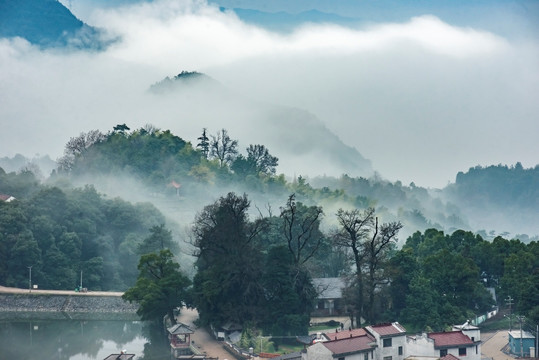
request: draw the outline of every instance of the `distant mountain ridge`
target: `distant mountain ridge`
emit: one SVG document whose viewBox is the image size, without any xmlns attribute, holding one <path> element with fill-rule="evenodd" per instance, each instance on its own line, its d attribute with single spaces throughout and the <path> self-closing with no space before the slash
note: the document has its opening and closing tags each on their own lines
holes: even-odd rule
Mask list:
<svg viewBox="0 0 539 360">
<path fill-rule="evenodd" d="M 315 24 L 330 23 L 344 25 L 357 25 L 361 20 L 353 17 L 347 17 L 331 13 L 324 12 L 314 9 L 297 13 L 291 13 L 283 11 L 275 12 L 268 12 L 245 8 L 230 8 L 220 7 L 221 12 L 232 11 L 243 21 L 261 26 L 273 31 L 291 31 L 300 24 L 310 23 Z"/>
<path fill-rule="evenodd" d="M 33 44 L 43 47 L 58 47 L 93 48 L 100 48 L 104 45 L 99 38 L 99 31 L 78 19 L 62 4 L 56 0 L 0 0 L 0 37 L 10 38 L 21 37 Z"/>
<path fill-rule="evenodd" d="M 326 175 L 338 176 L 345 174 L 368 177 L 374 174 L 371 162 L 356 149 L 343 143 L 323 122 L 314 115 L 304 110 L 260 102 L 234 92 L 218 81 L 203 73 L 184 71 L 172 78 L 168 77 L 150 87 L 150 92 L 168 99 L 175 107 L 182 107 L 192 120 L 201 124 L 214 122 L 216 116 L 228 121 L 224 127 L 245 146 L 247 141 L 252 144 L 264 144 L 280 159 L 278 171 L 290 175 L 318 176 L 323 169 Z M 214 128 L 211 132 L 219 130 Z"/>
<path fill-rule="evenodd" d="M 455 0 L 437 0 L 425 1 L 403 0 L 386 0 L 368 1 L 346 0 L 335 1 L 329 0 L 298 0 L 294 1 L 280 0 L 209 0 L 209 3 L 220 7 L 234 10 L 241 20 L 274 30 L 280 20 L 286 30 L 306 22 L 319 23 L 322 18 L 328 22 L 345 26 L 350 25 L 362 25 L 383 22 L 400 22 L 407 21 L 413 17 L 425 15 L 433 15 L 453 25 L 480 28 L 504 36 L 513 35 L 537 37 L 539 29 L 539 2 L 535 0 L 475 0 L 471 1 Z"/>
</svg>

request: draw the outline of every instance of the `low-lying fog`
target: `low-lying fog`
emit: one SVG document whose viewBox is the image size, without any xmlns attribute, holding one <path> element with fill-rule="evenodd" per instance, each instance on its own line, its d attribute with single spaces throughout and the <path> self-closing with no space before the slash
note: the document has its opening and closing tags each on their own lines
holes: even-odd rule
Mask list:
<svg viewBox="0 0 539 360">
<path fill-rule="evenodd" d="M 275 33 L 241 22 L 232 12 L 220 12 L 217 6 L 201 1 L 160 0 L 128 6 L 88 10 L 89 1 L 71 0 L 73 13 L 89 24 L 106 29 L 109 35 L 120 39 L 103 52 L 41 50 L 20 39 L 0 41 L 0 156 L 48 154 L 53 158 L 61 156 L 65 144 L 69 138 L 92 129 L 111 130 L 114 125 L 124 123 L 133 129 L 150 123 L 195 143 L 204 126 L 212 133 L 225 127 L 243 149 L 251 143 L 258 126 L 249 124 L 249 112 L 222 111 L 226 104 L 218 104 L 215 96 L 206 104 L 203 97 L 160 98 L 146 92 L 151 85 L 182 70 L 203 72 L 239 94 L 254 100 L 306 110 L 318 118 L 345 143 L 356 148 L 384 178 L 427 187 L 442 187 L 454 181 L 456 173 L 477 165 L 522 163 L 525 168 L 538 164 L 539 104 L 539 43 L 536 34 L 515 34 L 510 37 L 470 26 L 454 26 L 426 13 L 400 23 L 381 22 L 349 28 L 332 25 L 305 25 L 290 33 Z M 337 170 L 321 168 L 314 156 L 304 158 L 299 172 L 291 166 L 277 170 L 292 175 L 338 175 Z M 297 138 L 309 139 L 310 134 L 295 128 Z"/>
</svg>

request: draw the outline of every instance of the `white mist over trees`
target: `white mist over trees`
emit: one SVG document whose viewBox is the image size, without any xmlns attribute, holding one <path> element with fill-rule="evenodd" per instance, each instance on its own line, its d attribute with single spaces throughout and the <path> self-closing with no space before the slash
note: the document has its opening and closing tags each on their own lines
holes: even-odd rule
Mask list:
<svg viewBox="0 0 539 360">
<path fill-rule="evenodd" d="M 216 129 L 226 128 L 238 138 L 241 147 L 249 144 L 264 144 L 281 160 L 285 154 L 296 153 L 301 160 L 280 164 L 289 176 L 299 173 L 310 175 L 367 175 L 333 167 L 329 160 L 321 167 L 311 159 L 335 154 L 333 150 L 290 145 L 312 136 L 300 125 L 311 115 L 344 143 L 372 161 L 375 169 L 386 178 L 429 187 L 444 187 L 460 171 L 479 164 L 510 164 L 521 161 L 525 167 L 535 166 L 534 152 L 538 107 L 531 94 L 537 93 L 538 60 L 537 39 L 524 27 L 500 34 L 483 29 L 481 23 L 460 25 L 419 12 L 397 23 L 382 19 L 378 22 L 348 27 L 333 25 L 307 25 L 287 34 L 276 34 L 243 22 L 232 13 L 219 11 L 217 6 L 196 2 L 161 1 L 141 2 L 118 8 L 108 7 L 86 14 L 83 19 L 117 37 L 118 41 L 99 53 L 42 51 L 19 39 L 1 40 L 2 59 L 0 91 L 3 95 L 0 116 L 9 125 L 0 137 L 4 155 L 11 156 L 19 152 L 31 158 L 36 153 L 59 157 L 67 140 L 74 134 L 94 128 L 107 129 L 126 120 L 135 128 L 150 121 L 192 139 L 198 137 L 201 127 Z M 288 111 L 263 115 L 249 107 L 245 108 L 215 100 L 209 95 L 191 98 L 185 90 L 177 99 L 148 97 L 146 91 L 151 84 L 184 69 L 203 71 L 235 91 L 265 104 L 273 103 L 307 111 L 304 115 L 295 117 L 300 124 L 291 123 Z M 528 23 L 526 15 L 509 9 L 503 16 L 519 19 L 514 24 Z M 262 116 L 274 125 L 275 129 L 246 125 Z M 281 139 L 282 146 L 267 141 L 270 135 Z M 495 24 L 496 15 L 489 14 L 489 25 Z M 45 139 L 57 139 L 53 145 Z M 76 17 L 77 2 L 73 2 Z"/>
</svg>

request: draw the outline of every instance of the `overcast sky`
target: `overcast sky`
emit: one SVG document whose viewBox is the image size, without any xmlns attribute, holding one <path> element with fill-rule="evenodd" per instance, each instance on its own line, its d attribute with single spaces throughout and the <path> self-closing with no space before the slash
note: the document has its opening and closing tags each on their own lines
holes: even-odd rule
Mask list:
<svg viewBox="0 0 539 360">
<path fill-rule="evenodd" d="M 73 13 L 84 21 L 121 37 L 121 41 L 101 53 L 40 51 L 22 40 L 0 40 L 0 156 L 48 154 L 54 159 L 60 156 L 68 138 L 92 129 L 109 130 L 118 123 L 127 123 L 132 129 L 150 123 L 162 129 L 169 129 L 186 140 L 195 141 L 202 124 L 180 123 L 165 111 L 156 113 L 157 103 L 148 104 L 143 95 L 149 85 L 183 70 L 204 72 L 233 90 L 258 100 L 305 109 L 314 114 L 347 144 L 356 148 L 384 178 L 427 187 L 442 187 L 454 181 L 456 173 L 477 165 L 515 164 L 518 160 L 526 167 L 534 167 L 539 161 L 539 37 L 532 34 L 508 37 L 471 26 L 453 26 L 429 14 L 420 14 L 404 22 L 370 24 L 353 29 L 330 25 L 304 26 L 289 34 L 277 34 L 241 22 L 233 13 L 223 13 L 201 1 L 158 0 L 129 7 L 90 10 L 73 5 Z M 235 119 L 221 119 L 216 114 L 215 123 L 203 125 L 216 131 Z"/>
</svg>

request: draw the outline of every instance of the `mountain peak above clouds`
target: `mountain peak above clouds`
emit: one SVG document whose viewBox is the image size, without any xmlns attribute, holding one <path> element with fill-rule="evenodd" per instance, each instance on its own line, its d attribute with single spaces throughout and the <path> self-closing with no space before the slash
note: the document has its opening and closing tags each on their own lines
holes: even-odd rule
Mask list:
<svg viewBox="0 0 539 360">
<path fill-rule="evenodd" d="M 277 105 L 255 100 L 235 92 L 211 77 L 202 73 L 185 71 L 172 78 L 168 77 L 150 87 L 150 92 L 166 102 L 161 104 L 172 112 L 180 111 L 182 115 L 174 115 L 178 118 L 188 117 L 190 123 L 198 124 L 200 132 L 205 126 L 212 134 L 225 127 L 232 137 L 240 140 L 240 150 L 251 144 L 261 144 L 266 146 L 273 155 L 279 158 L 278 172 L 288 175 L 318 176 L 325 175 L 339 176 L 343 174 L 368 177 L 373 174 L 371 162 L 363 157 L 358 150 L 345 144 L 318 118 L 310 112 L 300 109 Z M 170 129 L 181 134 L 185 124 L 178 123 L 179 129 Z"/>
</svg>

